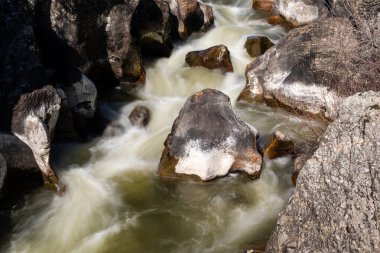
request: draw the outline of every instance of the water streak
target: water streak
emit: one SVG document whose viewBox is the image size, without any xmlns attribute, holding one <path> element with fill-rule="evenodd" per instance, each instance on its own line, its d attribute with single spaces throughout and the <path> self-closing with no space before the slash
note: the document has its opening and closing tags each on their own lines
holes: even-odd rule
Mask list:
<svg viewBox="0 0 380 253">
<path fill-rule="evenodd" d="M 61 199 L 42 189 L 33 194 L 22 209 L 14 212 L 12 216 L 16 225 L 12 235 L 12 242 L 6 252 L 57 252 L 233 252 L 246 243 L 265 240 L 274 224 L 277 215 L 290 196 L 290 157 L 268 162 L 260 179 L 253 181 L 233 176 L 205 184 L 198 184 L 182 182 L 167 184 L 160 181 L 156 172 L 164 141 L 186 98 L 193 93 L 205 88 L 215 88 L 229 95 L 237 113 L 249 123 L 256 127 L 263 136 L 279 129 L 296 139 L 313 136 L 308 124 L 264 106 L 255 107 L 235 105 L 235 101 L 245 84 L 244 67 L 252 60 L 244 50 L 245 38 L 252 35 L 265 35 L 275 42 L 284 34 L 282 28 L 269 25 L 252 11 L 249 0 L 213 1 L 216 23 L 216 27 L 204 35 L 194 34 L 188 42 L 177 45 L 170 58 L 156 60 L 148 65 L 146 87 L 137 94 L 140 99 L 123 107 L 118 122 L 126 129 L 121 135 L 113 137 L 103 137 L 90 147 L 90 160 L 82 166 L 70 164 L 87 151 L 86 145 L 67 152 L 70 158 L 57 165 L 65 168 L 61 176 L 68 186 L 67 194 Z M 201 67 L 189 68 L 184 61 L 187 52 L 206 48 L 222 43 L 229 47 L 235 72 L 224 74 L 218 70 L 209 70 Z M 136 104 L 148 106 L 152 116 L 147 129 L 140 129 L 130 126 L 128 115 Z"/>
</svg>

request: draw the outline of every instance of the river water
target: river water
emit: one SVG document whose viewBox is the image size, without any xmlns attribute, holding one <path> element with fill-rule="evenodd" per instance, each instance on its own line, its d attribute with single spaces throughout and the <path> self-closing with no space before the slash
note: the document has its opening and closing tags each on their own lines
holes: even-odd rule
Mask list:
<svg viewBox="0 0 380 253">
<path fill-rule="evenodd" d="M 103 105 L 103 112 L 111 113 L 117 110 L 117 122 L 125 128 L 119 135 L 111 137 L 103 136 L 89 144 L 72 147 L 64 146 L 57 149 L 54 154 L 54 163 L 67 187 L 67 193 L 61 198 L 44 188 L 39 189 L 25 198 L 25 204 L 12 212 L 13 231 L 4 252 L 52 253 L 69 252 L 123 252 L 127 253 L 194 252 L 238 252 L 246 245 L 252 243 L 265 243 L 275 225 L 277 215 L 291 196 L 291 159 L 287 157 L 265 162 L 264 169 L 260 179 L 252 181 L 233 175 L 209 183 L 163 182 L 158 178 L 157 169 L 165 138 L 187 97 L 197 91 L 207 88 L 214 88 L 222 91 L 230 97 L 235 111 L 239 116 L 255 127 L 263 137 L 279 129 L 296 141 L 311 141 L 317 137 L 315 132 L 319 127 L 316 123 L 291 116 L 280 109 L 271 109 L 263 105 L 257 106 L 236 104 L 236 99 L 245 84 L 244 67 L 252 60 L 244 50 L 245 38 L 252 35 L 265 35 L 275 42 L 284 34 L 282 28 L 270 25 L 251 9 L 251 0 L 212 1 L 216 20 L 214 28 L 205 34 L 195 34 L 186 42 L 178 45 L 170 57 L 148 63 L 146 87 L 136 93 L 138 99 L 131 103 L 118 102 Z M 206 48 L 217 44 L 224 44 L 229 48 L 235 73 L 222 74 L 219 70 L 209 70 L 201 67 L 189 68 L 184 61 L 187 52 Z M 139 129 L 131 126 L 127 116 L 136 105 L 146 105 L 151 111 L 151 121 L 146 129 Z"/>
</svg>

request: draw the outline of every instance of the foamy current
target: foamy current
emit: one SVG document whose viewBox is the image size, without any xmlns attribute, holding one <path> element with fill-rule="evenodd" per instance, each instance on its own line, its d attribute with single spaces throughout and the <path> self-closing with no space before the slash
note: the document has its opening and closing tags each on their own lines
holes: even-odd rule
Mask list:
<svg viewBox="0 0 380 253">
<path fill-rule="evenodd" d="M 216 20 L 214 28 L 205 34 L 195 34 L 187 41 L 176 46 L 171 56 L 151 63 L 146 69 L 147 75 L 146 87 L 137 94 L 139 99 L 121 107 L 118 122 L 124 129 L 121 134 L 113 137 L 104 136 L 90 144 L 90 155 L 86 156 L 89 144 L 76 147 L 60 147 L 54 156 L 56 167 L 62 168 L 59 172 L 68 189 L 62 198 L 45 189 L 40 189 L 27 198 L 24 208 L 12 212 L 12 219 L 15 225 L 10 244 L 4 252 L 52 253 L 69 252 L 156 252 L 214 252 L 236 252 L 246 244 L 265 241 L 273 228 L 278 214 L 287 202 L 292 190 L 290 177 L 291 171 L 291 162 L 289 157 L 267 161 L 260 179 L 252 181 L 234 176 L 203 184 L 180 182 L 167 184 L 161 181 L 156 173 L 165 138 L 187 97 L 195 92 L 207 88 L 219 89 L 229 96 L 236 112 L 240 117 L 253 126 L 264 136 L 279 130 L 296 140 L 306 140 L 316 137 L 310 127 L 314 122 L 306 122 L 277 110 L 261 106 L 236 105 L 236 99 L 245 85 L 244 67 L 252 60 L 243 48 L 247 36 L 266 35 L 275 43 L 284 33 L 281 27 L 269 25 L 251 9 L 251 1 L 236 0 L 232 1 L 212 1 Z M 222 43 L 229 48 L 235 73 L 222 74 L 219 70 L 209 70 L 202 67 L 189 68 L 184 61 L 187 52 L 206 48 Z M 139 129 L 131 126 L 127 116 L 136 105 L 144 105 L 150 109 L 151 121 L 146 129 Z M 104 105 L 104 111 L 114 111 L 114 105 Z"/>
</svg>

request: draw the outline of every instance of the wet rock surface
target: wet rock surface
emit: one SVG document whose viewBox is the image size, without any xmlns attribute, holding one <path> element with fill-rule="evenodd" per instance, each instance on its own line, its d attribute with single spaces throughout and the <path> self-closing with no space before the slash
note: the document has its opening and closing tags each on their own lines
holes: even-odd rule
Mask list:
<svg viewBox="0 0 380 253">
<path fill-rule="evenodd" d="M 6 161 L 7 163 L 7 167 L 15 171 L 25 172 L 26 171 L 40 171 L 34 157 L 33 153 L 29 146 L 22 141 L 14 135 L 9 133 L 0 133 L 0 152 Z"/>
<path fill-rule="evenodd" d="M 352 66 L 349 56 L 341 58 L 342 54 L 351 53 L 353 49 L 357 47 L 357 41 L 353 35 L 352 27 L 349 21 L 345 19 L 333 18 L 318 22 L 292 30 L 281 40 L 261 57 L 257 58 L 246 67 L 247 84 L 239 99 L 252 102 L 253 101 L 265 102 L 273 106 L 281 106 L 292 111 L 314 115 L 321 115 L 327 118 L 336 118 L 336 109 L 342 96 L 347 94 L 347 87 L 342 83 L 348 83 L 350 78 L 361 78 Z M 366 90 L 367 88 L 362 85 L 355 88 Z"/>
<path fill-rule="evenodd" d="M 252 37 L 248 37 L 245 43 L 245 47 L 246 49 L 248 54 L 252 57 L 257 57 L 262 55 L 263 54 L 270 48 L 274 45 L 268 38 L 264 37 L 260 37 L 250 36 Z"/>
<path fill-rule="evenodd" d="M 270 12 L 274 10 L 275 6 L 275 0 L 253 0 L 252 3 L 252 8 L 256 10 L 270 11 Z"/>
<path fill-rule="evenodd" d="M 50 163 L 50 154 L 52 134 L 54 130 L 59 114 L 61 99 L 55 89 L 51 86 L 46 86 L 38 90 L 22 95 L 14 108 L 12 120 L 12 133 L 29 146 L 33 153 L 35 159 L 42 173 L 45 182 L 55 191 L 59 193 L 63 190 L 63 186 L 59 181 Z"/>
<path fill-rule="evenodd" d="M 61 100 L 61 107 L 56 129 L 55 134 L 55 140 L 73 140 L 88 139 L 87 137 L 91 135 L 94 131 L 93 127 L 92 127 L 96 110 L 97 90 L 93 82 L 77 69 L 69 68 L 63 68 L 56 72 L 57 86 Z"/>
<path fill-rule="evenodd" d="M 57 190 L 60 186 L 49 161 L 50 146 L 57 119 L 57 141 L 76 141 L 89 140 L 104 129 L 95 129 L 98 125 L 96 100 L 99 94 L 112 91 L 117 85 L 127 92 L 144 85 L 146 77 L 142 57 L 154 57 L 169 56 L 173 47 L 171 42 L 180 38 L 186 39 L 193 31 L 205 31 L 213 25 L 213 14 L 211 6 L 195 1 L 138 0 L 126 1 L 107 0 L 100 2 L 65 0 L 33 1 L 5 0 L 1 3 L 0 14 L 0 34 L 2 38 L 0 45 L 0 133 L 13 132 L 32 149 L 36 161 L 31 161 L 32 167 L 37 163 L 50 185 Z M 4 156 L 9 166 L 25 167 L 20 162 L 7 160 L 9 156 Z M 46 96 L 39 106 L 34 99 L 39 98 L 43 92 Z M 12 149 L 15 153 L 24 149 L 18 150 L 23 145 L 17 145 Z M 54 86 L 47 90 L 46 85 Z"/>
<path fill-rule="evenodd" d="M 294 144 L 292 140 L 279 131 L 278 131 L 274 133 L 272 137 L 272 141 L 269 146 L 265 149 L 264 154 L 267 158 L 272 159 L 292 154 L 294 150 Z"/>
<path fill-rule="evenodd" d="M 143 106 L 136 106 L 129 115 L 129 119 L 130 121 L 133 126 L 141 127 L 145 127 L 148 125 L 150 118 L 150 113 L 147 107 Z"/>
<path fill-rule="evenodd" d="M 328 14 L 328 10 L 326 6 L 324 1 L 314 0 L 276 0 L 276 11 L 295 27 L 307 24 L 320 19 L 322 16 L 326 16 Z"/>
<path fill-rule="evenodd" d="M 306 163 L 299 175 L 295 192 L 286 208 L 280 214 L 275 231 L 267 245 L 266 252 L 380 252 L 380 240 L 379 222 L 380 194 L 379 160 L 380 152 L 379 140 L 380 122 L 380 94 L 375 92 L 359 93 L 346 99 L 340 107 L 338 119 L 329 126 L 316 152 Z"/>
<path fill-rule="evenodd" d="M 245 173 L 252 178 L 256 178 L 260 176 L 261 171 L 262 159 L 256 148 L 256 130 L 238 118 L 234 113 L 232 109 L 229 97 L 218 90 L 207 89 L 196 93 L 188 98 L 179 115 L 173 125 L 172 130 L 165 142 L 165 148 L 162 154 L 158 170 L 161 177 L 166 178 L 177 178 L 199 180 L 205 181 L 224 176 L 231 172 L 237 171 Z"/>
<path fill-rule="evenodd" d="M 185 62 L 193 67 L 196 66 L 203 66 L 210 69 L 220 69 L 224 72 L 233 72 L 233 68 L 232 63 L 230 59 L 230 53 L 227 47 L 223 45 L 218 45 L 211 47 L 204 50 L 196 51 L 189 52 L 186 56 Z"/>
<path fill-rule="evenodd" d="M 178 26 L 177 31 L 178 34 L 181 39 L 185 39 L 190 36 L 193 31 L 200 30 L 206 30 L 212 26 L 214 21 L 212 9 L 208 5 L 199 2 L 195 0 L 168 0 L 171 13 L 175 16 L 177 25 Z"/>
</svg>

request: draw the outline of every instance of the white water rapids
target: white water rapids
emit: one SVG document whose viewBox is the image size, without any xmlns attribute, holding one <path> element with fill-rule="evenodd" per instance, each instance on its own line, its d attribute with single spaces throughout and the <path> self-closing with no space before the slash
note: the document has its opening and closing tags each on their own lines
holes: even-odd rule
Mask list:
<svg viewBox="0 0 380 253">
<path fill-rule="evenodd" d="M 76 252 L 126 252 L 141 253 L 178 252 L 182 253 L 199 252 L 237 252 L 248 243 L 265 242 L 274 226 L 278 214 L 286 203 L 291 193 L 291 163 L 289 157 L 267 161 L 260 179 L 252 181 L 233 176 L 202 184 L 180 182 L 167 184 L 161 181 L 157 174 L 157 168 L 165 139 L 186 98 L 194 92 L 207 88 L 219 89 L 230 97 L 237 114 L 264 135 L 280 130 L 294 139 L 306 139 L 313 135 L 308 123 L 292 117 L 282 111 L 260 106 L 236 105 L 236 99 L 245 85 L 244 67 L 252 60 L 245 51 L 244 44 L 247 37 L 254 35 L 265 35 L 275 42 L 285 33 L 281 27 L 269 25 L 251 9 L 251 0 L 234 0 L 226 4 L 221 1 L 213 1 L 214 14 L 216 19 L 214 28 L 205 34 L 195 34 L 187 41 L 177 46 L 170 57 L 157 60 L 147 66 L 147 79 L 145 88 L 137 93 L 138 100 L 121 106 L 118 122 L 124 127 L 123 133 L 114 137 L 102 137 L 92 143 L 71 149 L 64 147 L 56 157 L 56 166 L 61 168 L 60 177 L 67 185 L 67 193 L 61 198 L 46 189 L 41 188 L 28 197 L 24 207 L 12 213 L 12 219 L 15 224 L 10 243 L 4 251 L 9 252 L 45 253 Z M 191 68 L 185 64 L 185 56 L 188 51 L 204 49 L 219 44 L 224 44 L 229 48 L 235 73 L 222 74 L 220 70 L 209 70 L 202 67 Z M 151 121 L 146 129 L 139 129 L 131 126 L 127 116 L 136 105 L 146 105 L 151 113 Z M 89 159 L 83 162 L 90 147 Z M 111 111 L 114 107 L 111 103 L 107 108 Z"/>
</svg>

